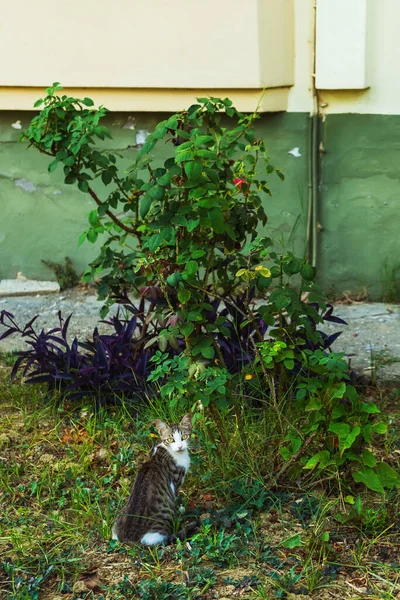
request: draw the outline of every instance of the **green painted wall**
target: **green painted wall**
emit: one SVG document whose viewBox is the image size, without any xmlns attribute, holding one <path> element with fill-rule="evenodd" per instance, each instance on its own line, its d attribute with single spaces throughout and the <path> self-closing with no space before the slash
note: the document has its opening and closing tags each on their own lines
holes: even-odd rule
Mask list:
<svg viewBox="0 0 400 600">
<path fill-rule="evenodd" d="M 27 277 L 42 279 L 54 279 L 53 272 L 41 263 L 41 259 L 63 262 L 64 256 L 70 256 L 77 271 L 83 271 L 96 253 L 96 247 L 86 242 L 78 249 L 77 242 L 79 235 L 86 227 L 88 213 L 93 207 L 91 199 L 73 186 L 64 185 L 61 168 L 50 175 L 47 171 L 47 164 L 52 160 L 19 142 L 21 131 L 12 127 L 19 119 L 23 127 L 27 127 L 34 113 L 20 113 L 2 112 L 0 116 L 0 199 L 1 213 L 0 236 L 0 278 L 13 278 L 19 270 Z M 283 170 L 287 180 L 283 183 L 276 176 L 272 176 L 269 183 L 274 196 L 266 198 L 269 220 L 267 231 L 277 242 L 277 247 L 281 247 L 280 240 L 285 239 L 288 248 L 303 254 L 308 190 L 307 173 L 308 116 L 304 114 L 275 113 L 262 116 L 257 123 L 258 135 L 266 140 L 272 162 Z M 122 153 L 121 168 L 127 168 L 133 162 L 136 151 L 136 135 L 139 130 L 151 131 L 159 120 L 166 118 L 165 114 L 121 114 L 109 114 L 106 120 L 114 139 L 107 142 L 107 147 Z M 170 145 L 159 144 L 155 157 L 161 161 L 170 154 Z M 295 147 L 299 147 L 301 156 L 297 158 L 287 153 Z"/>
<path fill-rule="evenodd" d="M 325 151 L 321 161 L 321 176 L 319 220 L 324 230 L 319 233 L 319 277 L 325 289 L 331 289 L 338 293 L 348 290 L 356 292 L 366 288 L 371 298 L 379 299 L 387 293 L 393 270 L 400 268 L 400 116 L 347 114 L 327 116 L 322 128 L 322 138 Z"/>
<path fill-rule="evenodd" d="M 321 125 L 321 138 L 325 152 L 321 154 L 318 219 L 323 229 L 318 234 L 318 267 L 319 279 L 325 289 L 339 294 L 348 290 L 356 293 L 366 287 L 371 298 L 381 298 L 387 291 L 392 271 L 400 266 L 400 116 L 358 115 L 331 115 Z M 12 127 L 19 119 L 25 128 L 34 114 L 2 112 L 0 116 L 0 278 L 14 278 L 18 271 L 31 278 L 54 279 L 53 273 L 41 263 L 41 258 L 61 263 L 69 255 L 78 271 L 83 271 L 96 253 L 97 247 L 86 243 L 77 248 L 78 235 L 86 228 L 87 213 L 93 208 L 90 198 L 75 188 L 64 184 L 61 170 L 50 175 L 47 171 L 49 159 L 19 142 L 21 131 Z M 271 161 L 282 169 L 287 179 L 282 183 L 276 176 L 269 179 L 273 196 L 265 198 L 269 220 L 267 231 L 275 240 L 278 250 L 283 246 L 302 255 L 305 249 L 308 194 L 308 136 L 309 116 L 304 113 L 274 113 L 263 115 L 257 123 L 258 135 L 266 140 Z M 121 168 L 125 169 L 132 163 L 136 152 L 136 136 L 139 130 L 151 131 L 159 120 L 166 118 L 165 114 L 115 114 L 108 115 L 107 123 L 114 137 L 106 145 L 122 154 Z M 170 154 L 170 145 L 160 144 L 155 157 L 161 162 Z M 299 148 L 299 158 L 288 153 L 295 148 Z"/>
</svg>

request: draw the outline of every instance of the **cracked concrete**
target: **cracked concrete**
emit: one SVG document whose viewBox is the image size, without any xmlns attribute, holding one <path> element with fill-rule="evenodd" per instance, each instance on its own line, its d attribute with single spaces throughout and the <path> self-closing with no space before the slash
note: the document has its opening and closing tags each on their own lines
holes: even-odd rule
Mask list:
<svg viewBox="0 0 400 600">
<path fill-rule="evenodd" d="M 358 373 L 367 376 L 371 374 L 371 368 L 376 369 L 377 381 L 391 381 L 400 386 L 400 305 L 392 305 L 380 303 L 364 303 L 360 304 L 344 305 L 339 304 L 335 306 L 334 314 L 344 319 L 349 325 L 344 326 L 326 323 L 323 329 L 328 333 L 344 331 L 331 348 L 338 352 L 344 352 L 351 365 Z M 75 335 L 81 340 L 90 337 L 95 326 L 99 324 L 99 311 L 102 305 L 91 290 L 85 291 L 74 289 L 58 294 L 43 296 L 10 297 L 0 298 L 0 310 L 4 309 L 14 314 L 18 324 L 22 326 L 36 315 L 40 315 L 37 322 L 38 328 L 49 329 L 58 325 L 57 313 L 60 309 L 65 318 L 72 313 L 69 331 L 71 341 Z M 0 342 L 0 353 L 23 348 L 25 343 L 18 336 L 11 336 Z M 106 332 L 108 325 L 100 324 L 100 330 Z"/>
<path fill-rule="evenodd" d="M 344 331 L 333 345 L 333 351 L 344 352 L 351 365 L 357 372 L 368 376 L 375 369 L 378 381 L 391 381 L 400 384 L 400 305 L 380 303 L 362 303 L 349 305 L 335 305 L 334 315 L 341 317 L 348 323 L 347 327 L 329 324 L 324 327 L 326 332 Z"/>
</svg>

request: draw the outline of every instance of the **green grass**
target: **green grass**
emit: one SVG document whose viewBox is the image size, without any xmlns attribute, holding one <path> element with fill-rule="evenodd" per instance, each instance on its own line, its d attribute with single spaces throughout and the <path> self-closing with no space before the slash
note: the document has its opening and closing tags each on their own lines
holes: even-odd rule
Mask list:
<svg viewBox="0 0 400 600">
<path fill-rule="evenodd" d="M 126 547 L 110 540 L 111 525 L 119 509 L 125 501 L 137 468 L 152 445 L 150 422 L 157 416 L 167 419 L 173 417 L 166 406 L 150 406 L 138 417 L 132 418 L 127 410 L 92 413 L 90 407 L 66 406 L 57 414 L 38 387 L 8 385 L 10 367 L 2 362 L 0 373 L 0 598 L 22 600 L 38 599 L 51 600 L 87 598 L 120 600 L 124 598 L 165 599 L 260 598 L 339 598 L 398 598 L 400 590 L 400 531 L 398 523 L 398 498 L 394 492 L 384 498 L 360 489 L 363 505 L 361 514 L 351 513 L 351 507 L 343 503 L 343 493 L 327 496 L 324 482 L 313 482 L 312 491 L 307 491 L 300 476 L 295 486 L 290 480 L 271 491 L 271 476 L 277 455 L 273 416 L 264 411 L 236 411 L 221 416 L 216 425 L 205 413 L 197 423 L 192 446 L 192 468 L 182 493 L 182 505 L 187 515 L 201 515 L 202 528 L 190 541 L 166 548 Z M 387 435 L 375 452 L 384 456 L 400 452 L 400 437 L 396 428 L 398 391 L 387 396 L 390 427 Z M 349 521 L 342 523 L 335 518 L 346 509 Z"/>
</svg>

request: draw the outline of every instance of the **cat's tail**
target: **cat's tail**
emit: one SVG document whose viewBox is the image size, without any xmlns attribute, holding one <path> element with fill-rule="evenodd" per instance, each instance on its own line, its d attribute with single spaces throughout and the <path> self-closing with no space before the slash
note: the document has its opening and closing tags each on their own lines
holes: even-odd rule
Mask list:
<svg viewBox="0 0 400 600">
<path fill-rule="evenodd" d="M 165 542 L 166 545 L 173 544 L 178 540 L 182 541 L 187 538 L 192 536 L 193 534 L 197 532 L 200 526 L 201 522 L 198 518 L 195 520 L 190 522 L 181 529 L 177 534 L 173 534 L 168 536 Z"/>
</svg>

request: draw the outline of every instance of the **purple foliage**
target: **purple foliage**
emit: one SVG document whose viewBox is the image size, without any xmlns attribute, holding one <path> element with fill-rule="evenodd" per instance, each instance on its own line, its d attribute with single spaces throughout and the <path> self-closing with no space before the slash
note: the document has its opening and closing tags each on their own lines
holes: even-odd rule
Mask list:
<svg viewBox="0 0 400 600">
<path fill-rule="evenodd" d="M 110 333 L 101 335 L 95 327 L 92 339 L 81 342 L 76 338 L 69 344 L 67 336 L 71 315 L 65 321 L 58 312 L 59 326 L 48 331 L 34 329 L 35 317 L 21 329 L 17 324 L 12 314 L 4 310 L 0 314 L 0 324 L 6 329 L 0 337 L 0 341 L 13 334 L 19 334 L 30 348 L 15 353 L 16 359 L 11 376 L 12 382 L 21 370 L 27 384 L 46 383 L 50 391 L 55 390 L 60 392 L 58 404 L 66 397 L 73 399 L 90 396 L 94 399 L 97 407 L 106 403 L 119 403 L 121 394 L 128 399 L 138 402 L 154 392 L 147 379 L 152 367 L 151 358 L 158 350 L 158 344 L 146 345 L 148 341 L 159 333 L 157 322 L 153 320 L 149 331 L 149 316 L 159 300 L 150 299 L 150 306 L 145 312 L 145 297 L 142 298 L 137 309 L 126 294 L 116 299 L 130 314 L 129 318 L 123 319 L 118 314 L 103 322 L 110 326 Z M 222 357 L 229 371 L 233 374 L 240 372 L 243 367 L 255 359 L 253 339 L 256 343 L 267 335 L 268 326 L 257 312 L 253 320 L 249 320 L 246 308 L 250 299 L 244 294 L 226 298 L 224 302 L 219 299 L 205 298 L 211 308 L 206 312 L 207 323 L 216 323 L 213 335 L 221 351 Z M 306 328 L 297 330 L 296 336 L 304 339 L 301 348 L 328 350 L 340 332 L 328 335 L 318 330 L 317 342 L 311 342 Z M 328 309 L 322 317 L 324 321 L 346 324 L 343 320 L 332 315 L 333 309 L 329 304 Z M 308 329 L 317 332 L 317 322 L 308 314 Z M 169 354 L 175 354 L 183 350 L 183 341 L 179 340 L 179 350 L 168 349 Z M 301 368 L 301 361 L 295 361 L 294 373 Z"/>
<path fill-rule="evenodd" d="M 95 327 L 92 339 L 81 343 L 75 337 L 70 345 L 67 335 L 71 315 L 64 321 L 59 311 L 59 326 L 46 332 L 42 330 L 38 333 L 33 326 L 37 316 L 21 329 L 16 323 L 12 314 L 4 310 L 0 314 L 0 324 L 6 328 L 0 340 L 18 332 L 30 348 L 15 353 L 16 361 L 12 370 L 11 380 L 14 381 L 17 373 L 21 370 L 27 384 L 47 383 L 49 390 L 60 390 L 60 402 L 65 396 L 74 399 L 89 395 L 94 397 L 97 405 L 108 402 L 119 402 L 118 397 L 123 394 L 128 398 L 140 400 L 151 391 L 146 380 L 149 373 L 149 360 L 157 348 L 143 349 L 148 337 L 145 332 L 146 325 L 142 306 L 128 319 L 121 319 L 118 315 L 105 322 L 114 330 L 109 334 L 99 334 Z"/>
</svg>

